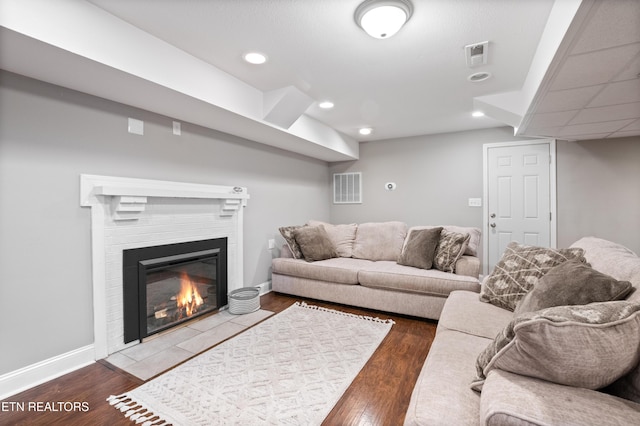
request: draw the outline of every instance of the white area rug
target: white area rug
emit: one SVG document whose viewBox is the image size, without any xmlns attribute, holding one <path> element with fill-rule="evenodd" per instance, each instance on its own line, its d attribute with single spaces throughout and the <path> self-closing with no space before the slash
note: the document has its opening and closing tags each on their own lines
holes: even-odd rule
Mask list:
<svg viewBox="0 0 640 426">
<path fill-rule="evenodd" d="M 110 397 L 108 401 L 130 419 L 146 426 L 170 423 L 176 426 L 199 425 L 319 425 L 325 418 L 390 330 L 394 321 L 354 315 L 297 302 L 282 312 L 224 342 L 191 360 L 123 395 Z"/>
</svg>

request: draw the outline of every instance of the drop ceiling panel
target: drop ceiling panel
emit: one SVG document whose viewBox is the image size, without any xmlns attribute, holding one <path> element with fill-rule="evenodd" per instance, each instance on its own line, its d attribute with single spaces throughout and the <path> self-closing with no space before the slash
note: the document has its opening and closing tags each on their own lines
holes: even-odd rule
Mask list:
<svg viewBox="0 0 640 426">
<path fill-rule="evenodd" d="M 634 79 L 610 84 L 601 91 L 588 105 L 588 107 L 604 106 L 631 103 L 640 100 L 640 79 Z"/>
<path fill-rule="evenodd" d="M 584 124 L 593 122 L 612 121 L 618 119 L 623 119 L 640 118 L 640 102 L 635 103 L 583 109 L 571 120 L 569 124 Z"/>
<path fill-rule="evenodd" d="M 579 109 L 585 106 L 604 86 L 591 86 L 580 88 L 547 92 L 544 96 L 542 100 L 538 105 L 536 110 L 538 114 L 543 113 L 554 112 Z"/>
<path fill-rule="evenodd" d="M 613 133 L 632 123 L 635 120 L 615 120 L 617 121 L 612 121 L 597 123 L 582 124 L 565 126 L 557 133 L 558 136 L 563 137 L 570 135 L 586 135 L 594 133 Z"/>
<path fill-rule="evenodd" d="M 571 110 L 567 111 L 547 113 L 536 114 L 529 125 L 534 128 L 542 126 L 553 126 L 563 126 L 567 124 L 576 114 L 579 110 Z"/>
<path fill-rule="evenodd" d="M 636 0 L 600 0 L 596 3 L 597 11 L 588 23 L 573 49 L 573 53 L 581 53 L 613 47 L 636 42 L 640 39 L 640 1 Z"/>
<path fill-rule="evenodd" d="M 637 78 L 640 73 L 640 53 L 635 58 L 631 60 L 631 61 L 621 73 L 614 78 L 614 81 L 618 81 L 629 80 Z"/>
<path fill-rule="evenodd" d="M 551 90 L 560 90 L 595 85 L 610 81 L 616 76 L 626 67 L 630 60 L 640 52 L 640 43 L 577 55 L 569 57 L 555 77 Z"/>
</svg>

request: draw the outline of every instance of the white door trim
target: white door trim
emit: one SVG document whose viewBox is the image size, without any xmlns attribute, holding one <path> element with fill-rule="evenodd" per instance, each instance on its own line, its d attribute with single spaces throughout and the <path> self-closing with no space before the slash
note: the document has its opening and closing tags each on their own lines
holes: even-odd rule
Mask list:
<svg viewBox="0 0 640 426">
<path fill-rule="evenodd" d="M 482 224 L 483 242 L 483 256 L 482 261 L 483 265 L 482 270 L 484 275 L 488 275 L 488 259 L 489 251 L 488 247 L 489 219 L 489 213 L 488 208 L 489 204 L 488 195 L 489 190 L 488 175 L 488 149 L 497 147 L 516 146 L 521 146 L 543 144 L 549 144 L 550 151 L 549 186 L 551 219 L 550 222 L 550 245 L 553 249 L 557 247 L 557 198 L 556 157 L 556 139 L 540 139 L 542 140 L 520 141 L 493 143 L 483 144 L 483 220 Z"/>
</svg>

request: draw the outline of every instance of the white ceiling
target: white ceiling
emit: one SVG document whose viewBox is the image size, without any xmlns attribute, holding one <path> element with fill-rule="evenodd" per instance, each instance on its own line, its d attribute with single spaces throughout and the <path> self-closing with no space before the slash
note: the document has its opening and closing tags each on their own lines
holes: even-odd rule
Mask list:
<svg viewBox="0 0 640 426">
<path fill-rule="evenodd" d="M 361 0 L 57 0 L 0 0 L 0 68 L 37 78 L 329 161 L 357 158 L 357 141 L 394 139 L 400 137 L 512 125 L 517 135 L 569 139 L 584 139 L 640 135 L 640 0 L 413 0 L 414 14 L 397 36 L 384 40 L 370 38 L 354 23 L 353 14 Z M 464 45 L 489 40 L 488 64 L 473 68 L 465 64 Z M 256 66 L 243 62 L 242 53 L 258 49 L 269 57 L 267 64 Z M 263 110 L 269 102 L 277 115 L 292 119 L 294 125 L 275 125 Z M 491 72 L 492 79 L 471 84 L 466 77 L 478 71 Z M 316 102 L 328 99 L 335 103 L 333 110 L 320 110 Z M 373 127 L 373 134 L 365 138 L 356 132 L 362 126 Z M 473 119 L 471 112 L 480 106 L 488 116 Z"/>
</svg>

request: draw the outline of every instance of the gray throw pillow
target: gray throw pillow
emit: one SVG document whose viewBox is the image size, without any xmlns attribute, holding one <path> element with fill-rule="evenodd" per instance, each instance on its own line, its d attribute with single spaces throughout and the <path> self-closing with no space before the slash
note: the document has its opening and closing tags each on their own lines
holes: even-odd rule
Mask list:
<svg viewBox="0 0 640 426">
<path fill-rule="evenodd" d="M 398 259 L 397 263 L 401 265 L 410 266 L 423 269 L 431 269 L 437 245 L 439 241 L 442 227 L 412 231 L 408 236 L 402 252 Z"/>
<path fill-rule="evenodd" d="M 489 372 L 494 368 L 563 385 L 593 389 L 599 389 L 612 383 L 632 370 L 640 361 L 640 305 L 625 301 L 613 301 L 585 305 L 559 306 L 518 315 L 508 324 L 478 357 L 476 362 L 477 378 L 470 384 L 473 390 L 480 391 Z"/>
<path fill-rule="evenodd" d="M 301 227 L 293 231 L 296 242 L 299 246 L 305 260 L 309 262 L 328 259 L 336 256 L 335 248 L 324 227 L 322 225 L 318 226 L 307 226 Z"/>
<path fill-rule="evenodd" d="M 436 269 L 446 272 L 455 273 L 455 265 L 459 258 L 463 255 L 470 240 L 470 235 L 466 234 L 448 231 L 443 229 L 440 235 L 440 239 L 437 246 L 434 258 L 433 265 Z"/>
<path fill-rule="evenodd" d="M 285 241 L 290 251 L 295 259 L 302 259 L 303 255 L 298 244 L 295 239 L 294 231 L 302 227 L 302 226 L 297 225 L 293 226 L 280 227 L 279 230 Z"/>
<path fill-rule="evenodd" d="M 581 262 L 586 262 L 583 249 L 579 248 L 557 249 L 542 247 L 522 245 L 514 241 L 509 243 L 502 257 L 484 284 L 479 300 L 513 311 L 520 300 L 537 284 L 539 279 L 551 269 L 568 260 L 577 260 Z"/>
<path fill-rule="evenodd" d="M 603 302 L 624 299 L 632 289 L 632 284 L 627 281 L 619 281 L 610 276 L 597 271 L 584 263 L 574 260 L 569 260 L 549 270 L 538 282 L 533 288 L 518 304 L 515 310 L 515 314 L 534 311 L 555 306 L 570 305 L 583 305 L 596 302 Z"/>
</svg>

